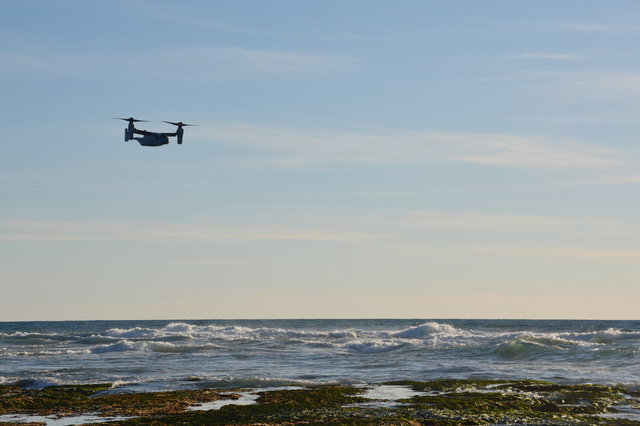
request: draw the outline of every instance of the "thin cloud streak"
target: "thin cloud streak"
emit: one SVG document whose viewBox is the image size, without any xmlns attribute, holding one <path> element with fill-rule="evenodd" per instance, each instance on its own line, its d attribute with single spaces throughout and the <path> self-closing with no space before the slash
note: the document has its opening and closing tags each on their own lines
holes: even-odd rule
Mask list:
<svg viewBox="0 0 640 426">
<path fill-rule="evenodd" d="M 440 230 L 490 232 L 494 235 L 521 234 L 530 234 L 538 236 L 544 233 L 556 236 L 577 235 L 612 235 L 629 234 L 629 229 L 636 228 L 633 224 L 601 217 L 584 217 L 580 218 L 572 217 L 501 214 L 489 214 L 458 212 L 424 211 L 412 211 L 390 214 L 385 216 L 359 217 L 359 224 L 383 231 L 387 234 L 414 236 L 430 230 Z"/>
<path fill-rule="evenodd" d="M 544 247 L 476 247 L 464 249 L 465 253 L 508 255 L 546 257 L 559 257 L 582 258 L 604 259 L 617 260 L 640 260 L 640 250 L 614 250 L 616 249 L 605 250 L 574 248 Z"/>
<path fill-rule="evenodd" d="M 138 53 L 132 58 L 130 54 L 112 53 L 99 54 L 93 53 L 77 53 L 45 49 L 40 53 L 28 54 L 9 51 L 0 51 L 0 74 L 11 74 L 31 72 L 60 77 L 71 76 L 101 75 L 105 69 L 110 69 L 113 76 L 130 75 L 133 70 L 138 75 L 161 75 L 183 74 L 191 78 L 202 78 L 225 73 L 267 73 L 334 72 L 352 68 L 360 64 L 361 60 L 352 56 L 281 50 L 262 49 L 249 49 L 226 47 L 188 47 Z M 121 69 L 126 70 L 126 74 L 121 74 L 110 65 L 114 63 L 124 64 Z"/>
<path fill-rule="evenodd" d="M 557 29 L 565 31 L 581 32 L 602 33 L 620 34 L 621 33 L 634 33 L 640 31 L 640 27 L 636 26 L 615 24 L 613 25 L 610 24 L 569 21 L 570 22 L 564 22 L 557 24 Z"/>
<path fill-rule="evenodd" d="M 615 176 L 613 177 L 606 177 L 598 179 L 581 181 L 565 182 L 560 183 L 557 185 L 566 186 L 590 186 L 613 185 L 629 185 L 640 184 L 640 176 Z"/>
<path fill-rule="evenodd" d="M 533 82 L 537 82 L 545 89 L 559 98 L 568 98 L 570 102 L 576 99 L 581 101 L 618 102 L 625 100 L 632 100 L 636 103 L 640 95 L 640 73 L 613 71 L 544 71 L 507 75 L 497 78 L 504 80 L 517 80 Z M 538 92 L 541 87 L 535 88 Z"/>
<path fill-rule="evenodd" d="M 492 256 L 498 256 L 502 258 L 509 256 L 520 257 L 557 258 L 609 262 L 613 261 L 618 262 L 629 262 L 636 263 L 640 258 L 640 250 L 632 249 L 594 249 L 563 246 L 558 245 L 540 246 L 497 246 L 488 245 L 484 246 L 417 247 L 408 248 L 404 247 L 395 247 L 393 251 L 407 255 L 418 255 L 426 253 L 434 254 L 457 255 Z"/>
<path fill-rule="evenodd" d="M 530 233 L 538 235 L 545 232 L 555 235 L 616 235 L 634 228 L 633 224 L 597 217 L 573 218 L 566 217 L 455 212 L 391 210 L 377 213 L 327 217 L 309 212 L 304 216 L 312 225 L 296 227 L 276 224 L 259 227 L 217 224 L 203 222 L 191 224 L 179 224 L 163 222 L 104 222 L 36 220 L 6 220 L 0 223 L 0 241 L 163 241 L 264 240 L 286 240 L 352 242 L 395 240 L 406 238 L 410 240 L 435 230 L 492 232 L 501 234 Z"/>
<path fill-rule="evenodd" d="M 509 58 L 518 59 L 531 59 L 554 60 L 576 60 L 583 59 L 583 55 L 571 54 L 564 54 L 542 53 L 523 53 L 525 54 L 520 54 L 508 56 Z"/>
<path fill-rule="evenodd" d="M 218 226 L 205 224 L 199 225 L 185 225 L 155 222 L 125 223 L 106 223 L 90 222 L 13 220 L 4 222 L 0 235 L 0 241 L 164 241 L 182 240 L 186 241 L 209 240 L 286 240 L 331 241 L 344 242 L 365 240 L 375 237 L 371 234 L 346 232 L 336 229 L 314 228 L 301 228 L 286 226 L 244 227 Z"/>
<path fill-rule="evenodd" d="M 171 265 L 182 266 L 247 266 L 264 265 L 268 265 L 268 262 L 261 262 L 239 261 L 186 261 L 182 262 L 170 262 Z"/>
<path fill-rule="evenodd" d="M 460 162 L 503 167 L 533 169 L 596 168 L 607 167 L 622 164 L 613 151 L 578 141 L 535 137 L 525 137 L 501 133 L 415 132 L 384 129 L 374 132 L 362 132 L 335 130 L 309 130 L 241 124 L 209 123 L 193 134 L 193 138 L 222 141 L 231 144 L 242 144 L 280 153 L 279 162 L 285 166 L 294 166 L 312 163 L 339 162 L 382 164 L 427 164 L 437 162 Z"/>
<path fill-rule="evenodd" d="M 178 50 L 169 54 L 175 63 L 184 64 L 190 64 L 189 69 L 202 67 L 206 68 L 223 67 L 240 71 L 247 71 L 273 73 L 284 73 L 308 71 L 333 71 L 350 68 L 359 63 L 356 57 L 276 50 L 266 50 L 231 48 L 191 48 Z M 165 57 L 168 52 L 164 52 Z"/>
</svg>

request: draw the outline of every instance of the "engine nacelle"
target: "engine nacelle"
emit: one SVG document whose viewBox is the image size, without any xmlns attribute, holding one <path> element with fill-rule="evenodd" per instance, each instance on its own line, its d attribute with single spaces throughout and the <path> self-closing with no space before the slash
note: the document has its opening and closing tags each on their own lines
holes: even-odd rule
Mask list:
<svg viewBox="0 0 640 426">
<path fill-rule="evenodd" d="M 125 142 L 133 139 L 135 130 L 135 125 L 134 127 L 133 121 L 129 121 L 129 125 L 128 126 L 126 130 L 125 128 Z"/>
<path fill-rule="evenodd" d="M 180 125 L 176 131 L 177 140 L 177 144 L 182 144 L 183 135 L 184 131 Z"/>
</svg>

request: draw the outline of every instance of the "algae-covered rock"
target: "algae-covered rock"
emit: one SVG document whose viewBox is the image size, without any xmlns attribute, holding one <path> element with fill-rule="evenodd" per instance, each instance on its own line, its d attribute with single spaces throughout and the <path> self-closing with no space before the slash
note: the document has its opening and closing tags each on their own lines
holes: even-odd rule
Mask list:
<svg viewBox="0 0 640 426">
<path fill-rule="evenodd" d="M 222 399 L 237 399 L 240 395 L 218 390 L 207 389 L 202 390 L 164 392 L 135 393 L 111 395 L 95 395 L 99 392 L 111 389 L 112 384 L 91 384 L 87 385 L 75 385 L 49 386 L 42 389 L 24 389 L 17 386 L 0 386 L 0 414 L 34 414 L 47 415 L 54 414 L 64 416 L 68 415 L 98 412 L 105 415 L 145 415 L 175 413 L 182 412 L 192 405 Z"/>
<path fill-rule="evenodd" d="M 44 415 L 65 415 L 95 413 L 137 417 L 117 420 L 117 424 L 323 424 L 350 425 L 453 425 L 520 424 L 553 425 L 633 424 L 640 425 L 640 411 L 637 397 L 620 387 L 587 384 L 565 385 L 539 381 L 521 380 L 437 380 L 427 382 L 409 381 L 385 383 L 386 385 L 405 386 L 416 392 L 413 397 L 391 401 L 378 401 L 363 397 L 366 389 L 359 387 L 334 385 L 258 392 L 259 396 L 254 405 L 229 405 L 207 411 L 191 411 L 187 408 L 200 403 L 224 399 L 238 399 L 240 390 L 233 391 L 214 389 L 123 394 L 114 395 L 103 391 L 111 388 L 110 384 L 66 386 L 52 386 L 41 389 L 23 389 L 17 386 L 0 386 L 0 414 L 26 413 Z"/>
<path fill-rule="evenodd" d="M 281 390 L 277 390 L 265 392 L 259 392 L 260 397 L 256 401 L 261 404 L 271 404 L 290 405 L 308 407 L 327 407 L 342 406 L 359 402 L 363 402 L 367 400 L 356 395 L 364 393 L 364 390 L 348 386 L 318 386 L 301 389 Z"/>
<path fill-rule="evenodd" d="M 73 413 L 79 411 L 84 411 L 84 407 L 90 402 L 89 397 L 97 392 L 110 389 L 112 384 L 88 384 L 86 385 L 63 385 L 49 386 L 42 389 L 24 389 L 18 386 L 7 385 L 5 386 L 0 386 L 0 414 L 28 413 L 51 414 L 62 414 Z"/>
</svg>

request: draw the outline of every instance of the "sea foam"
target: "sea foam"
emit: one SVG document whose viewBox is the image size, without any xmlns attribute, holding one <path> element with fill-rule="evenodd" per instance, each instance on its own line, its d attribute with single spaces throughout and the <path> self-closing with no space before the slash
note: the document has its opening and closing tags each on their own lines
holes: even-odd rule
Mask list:
<svg viewBox="0 0 640 426">
<path fill-rule="evenodd" d="M 129 352 L 127 351 L 141 352 L 181 353 L 195 352 L 218 349 L 221 346 L 213 344 L 191 345 L 178 345 L 167 342 L 152 341 L 150 342 L 121 340 L 116 343 L 98 346 L 92 349 L 91 352 L 96 354 L 114 352 Z"/>
<path fill-rule="evenodd" d="M 345 348 L 354 352 L 361 353 L 376 353 L 392 351 L 400 348 L 406 345 L 405 343 L 394 341 L 378 339 L 374 340 L 359 340 L 342 345 Z"/>
<path fill-rule="evenodd" d="M 429 338 L 435 335 L 450 336 L 459 336 L 464 334 L 462 331 L 448 324 L 443 324 L 435 322 L 429 322 L 406 329 L 392 334 L 394 337 L 416 339 L 420 339 Z"/>
</svg>

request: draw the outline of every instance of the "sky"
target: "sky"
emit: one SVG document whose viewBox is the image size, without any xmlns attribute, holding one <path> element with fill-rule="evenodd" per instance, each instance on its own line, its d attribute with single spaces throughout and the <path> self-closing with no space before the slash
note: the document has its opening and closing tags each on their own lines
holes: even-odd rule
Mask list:
<svg viewBox="0 0 640 426">
<path fill-rule="evenodd" d="M 640 5 L 637 1 L 541 0 L 379 1 L 375 0 L 167 1 L 2 0 L 0 19 L 0 147 L 0 321 L 45 320 L 247 318 L 529 318 L 640 319 L 640 140 Z M 112 117 L 133 117 L 152 121 L 138 128 L 169 133 L 174 128 L 162 120 L 199 124 L 185 129 L 184 143 L 148 148 L 123 139 L 126 123 Z"/>
</svg>

